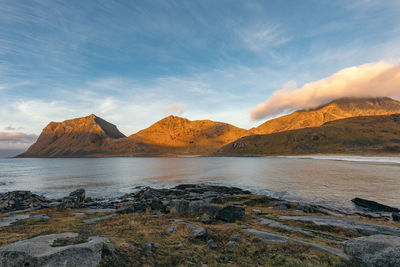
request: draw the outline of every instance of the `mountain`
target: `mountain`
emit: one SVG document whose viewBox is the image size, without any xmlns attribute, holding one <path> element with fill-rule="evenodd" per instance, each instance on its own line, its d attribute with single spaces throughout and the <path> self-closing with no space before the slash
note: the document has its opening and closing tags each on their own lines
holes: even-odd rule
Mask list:
<svg viewBox="0 0 400 267">
<path fill-rule="evenodd" d="M 369 116 L 349 118 L 328 122 L 318 127 L 299 129 L 263 135 L 254 135 L 243 137 L 223 147 L 216 152 L 215 155 L 294 155 L 324 153 L 400 153 L 400 114 L 395 114 L 391 115 Z"/>
<path fill-rule="evenodd" d="M 338 150 L 343 142 L 356 142 L 354 147 L 343 146 L 344 151 L 363 150 L 373 148 L 369 143 L 376 144 L 379 151 L 383 149 L 379 144 L 379 141 L 390 147 L 392 143 L 385 139 L 392 130 L 396 130 L 397 124 L 391 123 L 375 122 L 373 116 L 400 113 L 400 102 L 389 98 L 347 98 L 336 100 L 315 109 L 298 111 L 288 115 L 268 121 L 256 128 L 249 130 L 242 129 L 229 124 L 207 120 L 201 120 L 191 121 L 187 119 L 175 116 L 169 116 L 155 123 L 149 127 L 127 137 L 120 132 L 116 126 L 94 115 L 60 122 L 52 122 L 45 127 L 38 139 L 28 150 L 19 156 L 24 157 L 76 157 L 129 156 L 164 156 L 187 155 L 209 155 L 223 147 L 218 153 L 266 154 L 293 153 L 333 152 Z M 377 125 L 389 133 L 385 135 L 376 129 Z M 345 134 L 350 133 L 357 137 L 355 141 Z M 339 147 L 333 147 L 332 141 L 339 142 Z M 342 118 L 357 117 L 352 120 L 342 120 Z M 278 135 L 264 136 L 271 133 L 283 133 Z M 309 136 L 319 139 L 310 141 Z M 359 135 L 366 131 L 365 138 Z M 362 147 L 364 140 L 367 145 Z M 393 137 L 397 141 L 400 137 Z M 364 115 L 366 118 L 357 118 Z M 293 132 L 289 130 L 300 130 Z"/>
<path fill-rule="evenodd" d="M 344 98 L 335 100 L 327 104 L 311 110 L 300 110 L 285 116 L 270 120 L 253 129 L 250 129 L 250 133 L 255 134 L 266 134 L 310 127 L 320 126 L 327 122 L 346 118 L 363 116 L 386 115 L 400 113 L 400 101 L 395 100 L 387 97 L 381 98 Z"/>
<path fill-rule="evenodd" d="M 92 154 L 98 154 L 109 153 L 108 146 L 113 140 L 126 137 L 117 128 L 116 126 L 92 114 L 89 116 L 65 121 L 63 122 L 51 122 L 45 127 L 37 140 L 26 152 L 22 153 L 19 157 L 63 157 L 82 156 Z"/>
<path fill-rule="evenodd" d="M 224 123 L 205 120 L 191 121 L 187 119 L 175 116 L 170 116 L 161 120 L 150 126 L 150 127 L 128 137 L 126 137 L 118 130 L 116 126 L 94 115 L 85 117 L 69 120 L 60 123 L 52 122 L 44 128 L 36 143 L 31 146 L 27 151 L 18 157 L 73 157 L 96 156 L 159 156 L 182 155 L 205 155 L 210 154 L 222 146 L 234 141 L 247 134 L 247 130 L 241 129 L 231 125 Z"/>
<path fill-rule="evenodd" d="M 191 121 L 187 119 L 176 116 L 170 116 L 157 122 L 150 127 L 128 137 L 132 143 L 136 143 L 146 144 L 147 148 L 155 153 L 168 154 L 188 154 L 203 155 L 212 153 L 222 146 L 238 139 L 239 138 L 248 134 L 247 130 L 236 127 L 226 123 L 218 122 L 207 120 L 201 120 Z"/>
</svg>

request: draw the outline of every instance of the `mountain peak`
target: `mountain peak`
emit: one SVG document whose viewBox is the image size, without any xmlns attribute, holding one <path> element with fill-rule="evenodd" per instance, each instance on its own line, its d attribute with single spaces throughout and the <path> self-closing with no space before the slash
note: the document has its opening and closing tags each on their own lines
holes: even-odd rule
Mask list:
<svg viewBox="0 0 400 267">
<path fill-rule="evenodd" d="M 116 126 L 93 114 L 90 114 L 89 116 L 67 120 L 60 122 L 51 122 L 44 128 L 37 141 L 24 153 L 20 156 L 44 156 L 48 157 L 55 156 L 79 156 L 90 151 L 92 151 L 106 143 L 110 139 L 117 139 L 125 137 L 117 128 Z"/>
<path fill-rule="evenodd" d="M 266 134 L 304 128 L 317 127 L 327 122 L 352 117 L 364 116 L 385 115 L 400 113 L 400 101 L 395 100 L 388 97 L 353 98 L 349 97 L 336 99 L 326 104 L 313 109 L 301 110 L 292 113 L 266 122 L 256 128 L 249 130 L 254 134 Z"/>
<path fill-rule="evenodd" d="M 321 108 L 328 106 L 335 105 L 341 108 L 346 109 L 352 108 L 367 109 L 379 108 L 382 109 L 397 110 L 400 106 L 400 102 L 391 98 L 387 97 L 365 97 L 361 98 L 351 97 L 342 98 L 336 99 L 332 101 L 325 105 L 321 106 Z"/>
</svg>

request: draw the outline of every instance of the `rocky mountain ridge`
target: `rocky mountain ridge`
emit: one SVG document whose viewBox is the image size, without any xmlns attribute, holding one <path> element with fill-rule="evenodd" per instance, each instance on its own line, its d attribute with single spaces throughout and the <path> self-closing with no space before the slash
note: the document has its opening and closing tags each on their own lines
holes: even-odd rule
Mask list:
<svg viewBox="0 0 400 267">
<path fill-rule="evenodd" d="M 62 122 L 52 122 L 44 128 L 36 143 L 31 146 L 26 152 L 19 157 L 94 157 L 117 156 L 165 156 L 188 155 L 209 155 L 217 151 L 222 152 L 228 144 L 238 144 L 237 140 L 248 138 L 247 140 L 255 140 L 257 135 L 265 135 L 282 132 L 284 136 L 287 131 L 307 128 L 311 132 L 315 131 L 320 132 L 317 128 L 327 123 L 343 119 L 363 116 L 367 117 L 379 115 L 387 116 L 400 112 L 400 101 L 389 98 L 347 98 L 336 100 L 315 109 L 298 111 L 266 122 L 255 128 L 248 130 L 239 128 L 226 123 L 207 120 L 200 120 L 192 121 L 176 116 L 169 116 L 155 123 L 149 127 L 127 137 L 120 132 L 116 126 L 92 114 L 86 117 L 69 120 Z M 356 123 L 366 124 L 366 121 L 356 121 L 347 127 L 354 127 L 356 132 L 365 130 Z M 381 127 L 395 127 L 397 132 L 396 124 L 388 123 Z M 324 132 L 331 128 L 323 126 Z M 372 119 L 369 123 L 376 123 Z M 235 153 L 235 149 L 228 153 Z M 380 138 L 379 134 L 376 138 Z"/>
<path fill-rule="evenodd" d="M 386 97 L 380 98 L 343 98 L 334 100 L 329 103 L 313 109 L 307 110 L 300 110 L 284 116 L 267 121 L 259 126 L 249 130 L 253 134 L 266 134 L 291 130 L 320 126 L 327 122 L 346 118 L 362 116 L 387 115 L 398 113 L 400 113 L 400 101 L 399 101 Z"/>
</svg>

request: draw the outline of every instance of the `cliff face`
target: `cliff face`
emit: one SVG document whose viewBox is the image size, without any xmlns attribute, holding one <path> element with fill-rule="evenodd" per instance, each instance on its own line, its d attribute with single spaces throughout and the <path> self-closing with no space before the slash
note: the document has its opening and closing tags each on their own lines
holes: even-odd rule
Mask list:
<svg viewBox="0 0 400 267">
<path fill-rule="evenodd" d="M 215 154 L 218 155 L 296 155 L 322 153 L 391 153 L 400 153 L 400 114 L 389 115 L 358 117 L 344 119 L 328 122 L 323 125 L 318 127 L 299 129 L 263 135 L 254 135 L 241 138 L 219 149 Z"/>
<path fill-rule="evenodd" d="M 363 116 L 386 115 L 400 113 L 400 101 L 385 97 L 386 98 L 347 98 L 335 100 L 327 104 L 312 110 L 307 110 L 297 111 L 288 115 L 284 116 L 268 121 L 257 127 L 250 130 L 250 133 L 255 134 L 266 134 L 310 127 L 315 127 L 320 126 L 327 122 L 346 118 Z"/>
<path fill-rule="evenodd" d="M 37 141 L 27 151 L 20 155 L 20 157 L 59 157 L 82 156 L 90 154 L 103 153 L 109 153 L 107 146 L 112 140 L 126 137 L 116 128 L 116 126 L 92 114 L 86 117 L 69 120 L 62 122 L 51 122 L 44 128 Z"/>
</svg>

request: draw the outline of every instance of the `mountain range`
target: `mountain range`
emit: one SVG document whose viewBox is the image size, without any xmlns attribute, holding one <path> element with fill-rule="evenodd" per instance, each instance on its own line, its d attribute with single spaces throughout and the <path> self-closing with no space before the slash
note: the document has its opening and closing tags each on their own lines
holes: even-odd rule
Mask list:
<svg viewBox="0 0 400 267">
<path fill-rule="evenodd" d="M 189 155 L 265 155 L 288 154 L 376 152 L 400 152 L 400 115 L 392 115 L 400 112 L 400 101 L 385 97 L 383 98 L 350 98 L 338 99 L 317 108 L 309 110 L 301 110 L 266 122 L 255 128 L 248 130 L 239 128 L 226 123 L 207 120 L 201 120 L 191 121 L 187 119 L 175 116 L 166 117 L 147 128 L 129 136 L 122 134 L 116 126 L 95 115 L 59 122 L 52 122 L 45 127 L 36 142 L 25 152 L 18 157 L 96 157 L 119 156 L 166 156 Z"/>
</svg>

